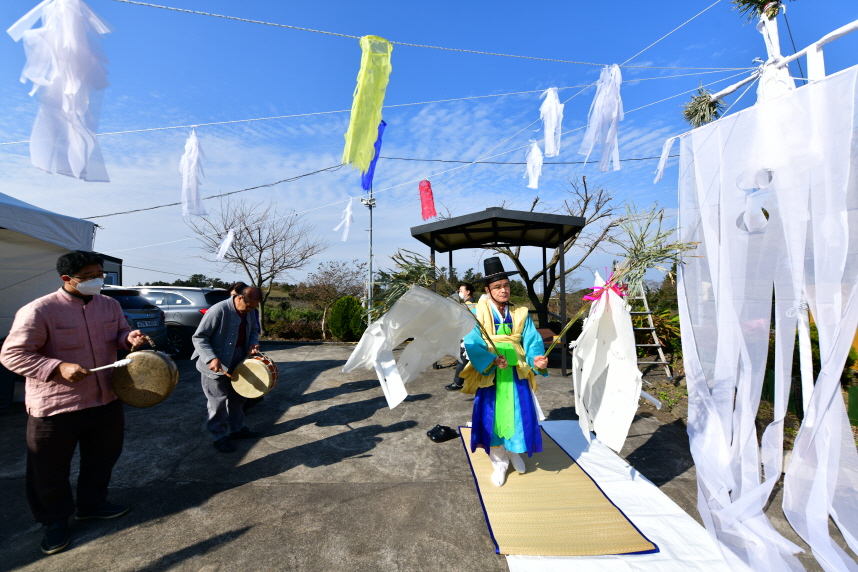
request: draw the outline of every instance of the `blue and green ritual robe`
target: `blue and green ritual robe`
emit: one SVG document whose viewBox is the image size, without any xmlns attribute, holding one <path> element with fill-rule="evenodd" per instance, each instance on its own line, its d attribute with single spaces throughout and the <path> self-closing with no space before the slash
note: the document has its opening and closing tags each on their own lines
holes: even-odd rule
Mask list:
<svg viewBox="0 0 858 572">
<path fill-rule="evenodd" d="M 472 452 L 479 448 L 486 449 L 502 445 L 509 451 L 531 455 L 542 450 L 542 443 L 537 411 L 532 391 L 535 387 L 534 373 L 546 376 L 547 372 L 534 369 L 533 358 L 544 353 L 543 342 L 525 308 L 514 309 L 510 305 L 503 320 L 492 303 L 483 300 L 474 310 L 486 330 L 491 332 L 498 352 L 506 357 L 509 367 L 502 371 L 493 364 L 495 356 L 478 326 L 463 339 L 472 370 L 465 369 L 462 376 L 465 380 L 465 393 L 475 393 L 472 419 L 471 448 Z M 517 340 L 516 325 L 520 330 L 520 349 L 514 342 L 502 341 L 507 336 Z M 488 324 L 489 308 L 491 312 L 491 325 Z M 514 321 L 514 311 L 519 313 Z"/>
</svg>

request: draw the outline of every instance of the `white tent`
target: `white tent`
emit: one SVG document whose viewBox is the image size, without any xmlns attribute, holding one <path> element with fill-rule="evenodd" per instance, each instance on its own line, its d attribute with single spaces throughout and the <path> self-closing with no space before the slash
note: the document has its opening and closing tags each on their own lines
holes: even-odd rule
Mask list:
<svg viewBox="0 0 858 572">
<path fill-rule="evenodd" d="M 15 314 L 18 309 L 36 298 L 46 294 L 59 287 L 59 281 L 55 270 L 57 258 L 70 250 L 92 250 L 95 223 L 51 212 L 34 206 L 4 194 L 0 193 L 0 266 L 4 270 L 0 275 L 0 340 L 8 334 Z"/>
</svg>

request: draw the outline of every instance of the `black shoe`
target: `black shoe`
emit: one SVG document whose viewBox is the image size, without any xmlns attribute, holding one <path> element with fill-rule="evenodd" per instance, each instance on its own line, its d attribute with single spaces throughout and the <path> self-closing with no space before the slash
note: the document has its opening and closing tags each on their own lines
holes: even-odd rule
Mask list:
<svg viewBox="0 0 858 572">
<path fill-rule="evenodd" d="M 106 520 L 119 517 L 127 513 L 130 509 L 129 506 L 113 504 L 105 500 L 99 503 L 94 507 L 88 509 L 78 508 L 77 512 L 75 516 L 75 520 L 101 519 Z"/>
<path fill-rule="evenodd" d="M 431 437 L 443 427 L 438 424 L 436 424 L 433 428 L 427 431 L 427 436 Z"/>
<path fill-rule="evenodd" d="M 459 434 L 453 429 L 447 426 L 441 426 L 438 430 L 429 435 L 429 437 L 433 442 L 438 443 L 442 443 L 459 437 Z"/>
<path fill-rule="evenodd" d="M 451 391 L 459 391 L 463 389 L 463 385 L 459 383 L 455 382 L 452 383 L 445 386 L 445 389 Z"/>
<path fill-rule="evenodd" d="M 236 451 L 236 447 L 232 444 L 229 437 L 225 436 L 215 440 L 213 444 L 214 448 L 223 453 L 228 453 Z"/>
<path fill-rule="evenodd" d="M 243 427 L 242 429 L 236 432 L 231 432 L 229 438 L 232 439 L 255 439 L 261 437 L 261 432 L 251 430 L 247 427 Z"/>
<path fill-rule="evenodd" d="M 68 546 L 70 539 L 68 521 L 64 519 L 53 523 L 46 527 L 45 533 L 40 546 L 41 550 L 44 554 L 49 555 L 62 551 Z"/>
</svg>

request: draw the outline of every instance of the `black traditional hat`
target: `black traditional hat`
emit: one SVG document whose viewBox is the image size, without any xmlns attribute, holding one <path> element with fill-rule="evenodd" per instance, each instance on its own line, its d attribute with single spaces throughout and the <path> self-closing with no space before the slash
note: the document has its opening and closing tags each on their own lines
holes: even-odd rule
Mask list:
<svg viewBox="0 0 858 572">
<path fill-rule="evenodd" d="M 504 268 L 499 257 L 491 257 L 484 260 L 484 282 L 487 287 L 489 284 L 519 273 L 518 271 L 505 272 Z"/>
</svg>

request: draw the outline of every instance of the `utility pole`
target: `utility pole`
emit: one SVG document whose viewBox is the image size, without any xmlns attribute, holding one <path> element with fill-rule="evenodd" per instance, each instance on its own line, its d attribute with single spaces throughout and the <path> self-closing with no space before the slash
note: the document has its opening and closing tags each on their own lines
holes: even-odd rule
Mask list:
<svg viewBox="0 0 858 572">
<path fill-rule="evenodd" d="M 373 296 L 373 221 L 372 213 L 377 201 L 373 197 L 373 189 L 370 185 L 369 196 L 361 198 L 361 203 L 367 206 L 369 210 L 368 241 L 369 250 L 368 271 L 367 292 L 366 299 L 367 325 L 371 324 L 371 300 Z"/>
</svg>

